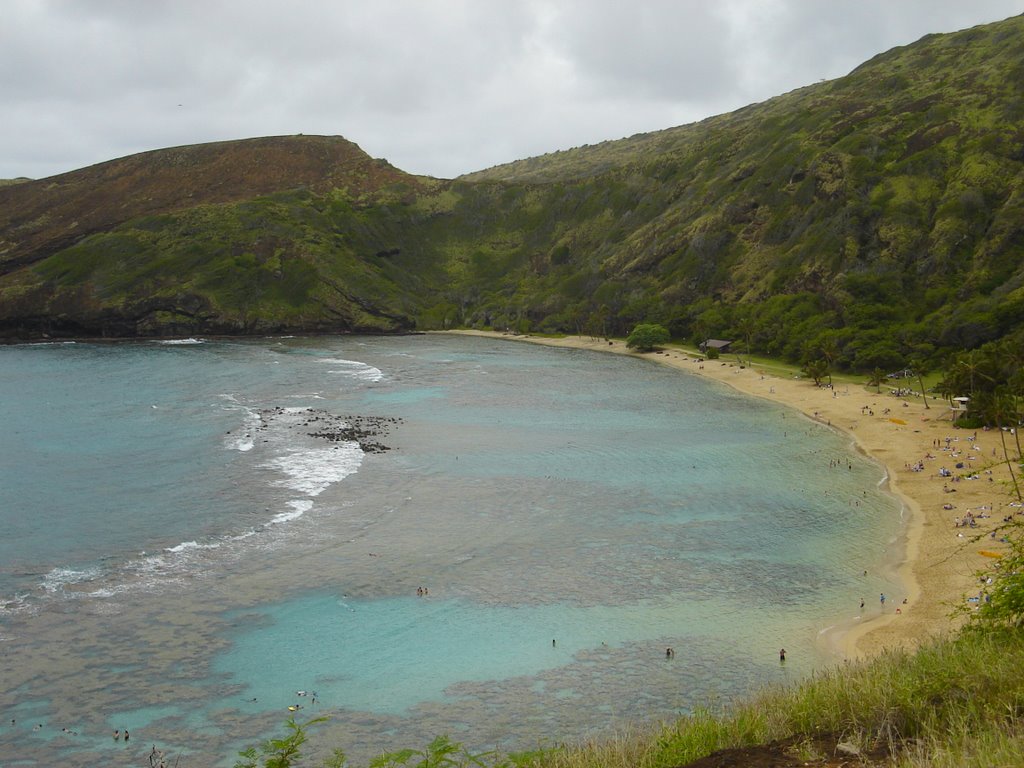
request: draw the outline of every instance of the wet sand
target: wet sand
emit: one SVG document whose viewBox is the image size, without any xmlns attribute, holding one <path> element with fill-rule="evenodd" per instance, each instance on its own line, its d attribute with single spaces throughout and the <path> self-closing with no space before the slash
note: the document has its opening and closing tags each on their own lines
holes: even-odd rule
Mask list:
<svg viewBox="0 0 1024 768">
<path fill-rule="evenodd" d="M 1008 546 L 999 540 L 1004 518 L 1024 511 L 1014 505 L 998 431 L 954 429 L 950 411 L 945 400 L 929 398 L 927 409 L 919 398 L 903 398 L 890 393 L 902 383 L 883 385 L 880 393 L 867 385 L 837 383 L 834 389 L 816 387 L 810 379 L 776 376 L 757 365 L 742 367 L 734 354 L 699 362 L 696 355 L 673 348 L 641 355 L 627 349 L 624 342 L 580 337 L 548 338 L 475 331 L 452 332 L 636 356 L 725 383 L 740 392 L 788 406 L 821 423 L 849 434 L 858 448 L 885 466 L 891 491 L 900 498 L 906 511 L 905 554 L 897 568 L 906 594 L 887 601 L 880 612 L 871 610 L 870 617 L 829 628 L 822 636 L 840 658 L 861 658 L 889 649 L 913 649 L 925 639 L 955 630 L 967 617 L 953 613 L 979 594 L 978 572 L 991 567 L 992 556 Z M 880 595 L 862 595 L 868 606 L 879 607 Z M 973 516 L 974 527 L 957 527 L 956 522 Z M 916 382 L 904 381 L 902 386 L 917 390 Z M 942 467 L 950 471 L 952 476 L 939 475 Z"/>
</svg>

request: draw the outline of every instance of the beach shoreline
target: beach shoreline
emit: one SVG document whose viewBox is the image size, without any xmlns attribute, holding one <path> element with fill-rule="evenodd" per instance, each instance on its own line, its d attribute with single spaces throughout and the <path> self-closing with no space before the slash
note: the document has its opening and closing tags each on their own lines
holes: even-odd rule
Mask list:
<svg viewBox="0 0 1024 768">
<path fill-rule="evenodd" d="M 929 400 L 927 409 L 922 402 L 890 394 L 895 385 L 882 386 L 880 393 L 853 384 L 819 388 L 807 378 L 785 378 L 761 369 L 760 365 L 743 365 L 731 354 L 716 360 L 701 360 L 696 354 L 670 347 L 650 353 L 638 353 L 628 349 L 623 341 L 574 336 L 555 338 L 471 330 L 442 332 L 470 335 L 633 356 L 724 383 L 734 390 L 797 410 L 810 419 L 848 435 L 856 448 L 883 466 L 888 490 L 899 499 L 906 517 L 896 571 L 905 590 L 904 594 L 858 616 L 821 629 L 820 638 L 840 660 L 870 657 L 886 650 L 913 649 L 926 639 L 946 634 L 962 625 L 967 614 L 953 612 L 979 593 L 978 572 L 989 567 L 991 555 L 1006 550 L 996 529 L 1022 509 L 1010 506 L 1012 500 L 1003 483 L 1010 479 L 1000 455 L 998 431 L 956 429 L 951 425 L 949 408 L 943 400 Z M 873 607 L 880 598 L 857 595 Z M 971 526 L 957 527 L 956 522 L 970 518 Z M 950 476 L 939 475 L 940 468 L 950 472 Z"/>
</svg>

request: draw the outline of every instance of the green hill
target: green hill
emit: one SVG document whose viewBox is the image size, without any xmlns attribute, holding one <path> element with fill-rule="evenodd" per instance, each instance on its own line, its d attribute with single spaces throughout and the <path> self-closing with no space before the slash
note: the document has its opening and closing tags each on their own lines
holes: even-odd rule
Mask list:
<svg viewBox="0 0 1024 768">
<path fill-rule="evenodd" d="M 465 325 L 538 331 L 625 334 L 639 321 L 662 323 L 678 338 L 713 336 L 744 339 L 757 351 L 793 359 L 825 346 L 840 367 L 899 367 L 910 354 L 928 357 L 1024 334 L 1024 16 L 952 34 L 932 36 L 877 56 L 843 78 L 811 86 L 699 123 L 515 162 L 448 181 L 409 176 L 338 137 L 280 137 L 155 151 L 46 179 L 0 188 L 0 337 L 405 330 Z"/>
<path fill-rule="evenodd" d="M 0 189 L 0 328 L 9 336 L 65 335 L 108 336 L 162 335 L 189 332 L 252 333 L 278 329 L 391 330 L 410 326 L 396 303 L 377 308 L 361 285 L 361 264 L 352 264 L 341 209 L 349 212 L 415 196 L 431 185 L 366 155 L 357 146 L 338 137 L 295 136 L 209 144 L 147 152 L 65 174 Z"/>
</svg>

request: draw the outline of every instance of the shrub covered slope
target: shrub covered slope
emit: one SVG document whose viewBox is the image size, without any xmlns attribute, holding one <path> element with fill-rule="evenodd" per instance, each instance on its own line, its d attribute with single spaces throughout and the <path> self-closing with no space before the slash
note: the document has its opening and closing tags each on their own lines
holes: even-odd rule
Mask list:
<svg viewBox="0 0 1024 768">
<path fill-rule="evenodd" d="M 1024 341 L 1024 16 L 956 33 L 932 36 L 877 56 L 841 79 L 814 85 L 696 124 L 524 160 L 448 181 L 409 176 L 338 137 L 281 137 L 154 151 L 47 179 L 0 187 L 0 333 L 9 337 L 306 331 L 390 331 L 463 325 L 624 335 L 638 322 L 661 323 L 678 338 L 736 338 L 765 353 L 796 359 L 823 348 L 838 367 L 897 368 L 910 356 L 929 358 L 1003 338 Z"/>
</svg>

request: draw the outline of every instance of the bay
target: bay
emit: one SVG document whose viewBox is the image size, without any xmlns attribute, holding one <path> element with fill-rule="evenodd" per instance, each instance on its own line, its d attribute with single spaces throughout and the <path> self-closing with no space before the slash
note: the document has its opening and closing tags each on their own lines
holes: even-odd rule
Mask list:
<svg viewBox="0 0 1024 768">
<path fill-rule="evenodd" d="M 0 748 L 12 764 L 135 765 L 155 746 L 194 764 L 231 764 L 236 750 L 279 732 L 291 706 L 299 717 L 330 715 L 309 742 L 314 758 L 340 746 L 358 763 L 384 750 L 424 744 L 444 732 L 474 748 L 528 749 L 608 732 L 629 722 L 661 720 L 835 663 L 818 634 L 835 623 L 855 619 L 860 598 L 901 589 L 889 568 L 900 546 L 901 508 L 881 487 L 881 468 L 855 453 L 845 437 L 793 413 L 646 361 L 487 339 L 430 335 L 389 338 L 340 337 L 0 347 L 0 519 L 7 534 L 0 543 L 0 650 L 6 659 L 1 701 L 15 722 L 0 733 Z M 133 734 L 129 747 L 110 735 L 126 726 Z"/>
</svg>

